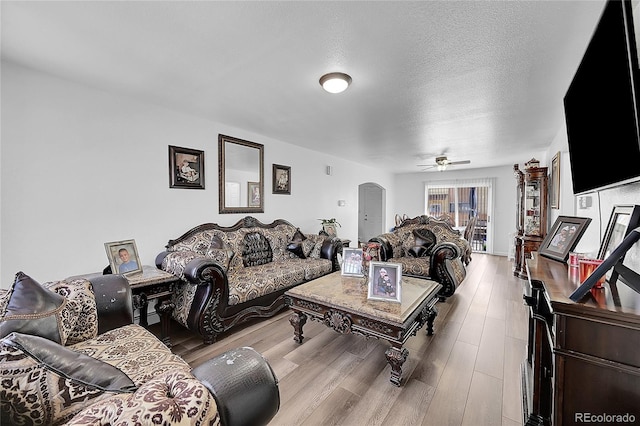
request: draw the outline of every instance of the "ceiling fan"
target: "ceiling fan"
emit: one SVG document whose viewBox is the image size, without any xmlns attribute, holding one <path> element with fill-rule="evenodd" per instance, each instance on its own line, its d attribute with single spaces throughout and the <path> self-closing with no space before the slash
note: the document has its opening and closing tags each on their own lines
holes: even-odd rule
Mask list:
<svg viewBox="0 0 640 426">
<path fill-rule="evenodd" d="M 423 167 L 422 171 L 432 168 L 436 168 L 440 171 L 445 171 L 448 166 L 457 165 L 468 164 L 472 161 L 468 160 L 456 161 L 450 161 L 446 156 L 442 155 L 435 158 L 435 164 L 429 165 L 424 164 L 422 165 L 418 165 L 418 167 Z"/>
</svg>

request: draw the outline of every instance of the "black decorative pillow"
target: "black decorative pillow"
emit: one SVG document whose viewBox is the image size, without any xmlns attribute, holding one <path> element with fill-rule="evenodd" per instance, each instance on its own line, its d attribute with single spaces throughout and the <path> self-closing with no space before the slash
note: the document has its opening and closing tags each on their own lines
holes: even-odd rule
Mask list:
<svg viewBox="0 0 640 426">
<path fill-rule="evenodd" d="M 244 267 L 260 265 L 272 262 L 273 254 L 269 243 L 265 236 L 257 232 L 255 232 L 246 234 L 243 240 L 242 258 Z"/>
<path fill-rule="evenodd" d="M 415 239 L 415 245 L 425 247 L 429 253 L 436 244 L 437 240 L 435 234 L 431 231 L 427 229 L 421 228 L 423 229 L 415 229 L 413 232 Z"/>
<path fill-rule="evenodd" d="M 66 298 L 43 287 L 30 277 L 22 272 L 18 272 L 10 290 L 2 296 L 8 299 L 0 304 L 6 308 L 0 314 L 0 338 L 4 337 L 13 332 L 17 332 L 40 336 L 58 343 L 64 345 L 70 332 L 74 329 L 77 319 L 77 313 L 66 308 Z"/>
<path fill-rule="evenodd" d="M 302 232 L 298 228 L 293 236 L 291 241 L 287 244 L 287 250 L 294 254 L 298 257 L 302 259 L 306 259 L 305 248 L 303 245 L 304 241 L 307 239 Z"/>
<path fill-rule="evenodd" d="M 407 253 L 409 257 L 413 257 L 417 258 L 422 257 L 427 257 L 429 256 L 429 252 L 426 247 L 422 246 L 417 246 L 410 248 Z"/>
<path fill-rule="evenodd" d="M 119 369 L 107 363 L 75 351 L 44 338 L 18 333 L 12 333 L 0 340 L 0 360 L 3 370 L 3 397 L 0 424 L 62 424 L 69 420 L 79 411 L 95 402 L 117 394 L 134 392 L 136 387 L 132 380 Z"/>
</svg>

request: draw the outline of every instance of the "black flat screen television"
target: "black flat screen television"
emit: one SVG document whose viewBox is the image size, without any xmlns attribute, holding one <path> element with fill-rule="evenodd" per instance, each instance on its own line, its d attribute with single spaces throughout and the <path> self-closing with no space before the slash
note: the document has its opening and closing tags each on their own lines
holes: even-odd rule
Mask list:
<svg viewBox="0 0 640 426">
<path fill-rule="evenodd" d="M 640 138 L 638 108 L 638 95 L 639 73 L 631 3 L 631 0 L 608 0 L 580 64 L 564 98 L 564 107 L 574 194 L 580 194 L 640 180 Z"/>
</svg>

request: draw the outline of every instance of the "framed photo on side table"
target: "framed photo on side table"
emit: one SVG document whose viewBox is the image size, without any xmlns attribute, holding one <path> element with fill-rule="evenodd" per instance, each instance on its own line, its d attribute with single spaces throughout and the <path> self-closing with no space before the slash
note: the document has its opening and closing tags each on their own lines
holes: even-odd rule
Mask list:
<svg viewBox="0 0 640 426">
<path fill-rule="evenodd" d="M 398 263 L 380 262 L 371 261 L 369 267 L 368 294 L 368 299 L 389 301 L 394 302 L 401 303 L 401 287 L 402 265 Z"/>
<path fill-rule="evenodd" d="M 573 251 L 579 240 L 584 233 L 592 218 L 588 218 L 565 216 L 559 216 L 556 220 L 550 231 L 546 236 L 539 249 L 539 254 L 557 261 L 566 262 L 570 251 Z"/>
<path fill-rule="evenodd" d="M 359 248 L 343 248 L 343 261 L 341 271 L 342 276 L 363 276 L 363 249 Z"/>
<path fill-rule="evenodd" d="M 136 247 L 135 240 L 127 240 L 104 243 L 112 273 L 126 275 L 142 272 L 142 265 L 139 258 L 138 252 Z"/>
</svg>

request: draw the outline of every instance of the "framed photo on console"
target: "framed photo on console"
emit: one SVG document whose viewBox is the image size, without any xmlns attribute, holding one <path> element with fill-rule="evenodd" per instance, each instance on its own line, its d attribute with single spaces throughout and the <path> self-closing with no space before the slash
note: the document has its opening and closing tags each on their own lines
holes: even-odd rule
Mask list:
<svg viewBox="0 0 640 426">
<path fill-rule="evenodd" d="M 104 243 L 112 273 L 126 275 L 142 272 L 142 267 L 134 239 Z"/>
<path fill-rule="evenodd" d="M 363 249 L 359 248 L 343 248 L 343 261 L 341 271 L 342 276 L 363 276 Z"/>
<path fill-rule="evenodd" d="M 584 233 L 592 218 L 588 218 L 565 216 L 559 216 L 541 244 L 539 251 L 540 255 L 562 262 L 566 262 L 570 251 L 573 251 L 579 240 Z"/>
<path fill-rule="evenodd" d="M 600 248 L 598 254 L 598 259 L 606 259 L 618 245 L 619 245 L 629 232 L 640 225 L 640 205 L 615 205 L 612 211 Z"/>
<path fill-rule="evenodd" d="M 381 262 L 371 261 L 369 267 L 368 294 L 368 299 L 389 301 L 401 303 L 401 287 L 402 265 L 398 263 Z"/>
</svg>

